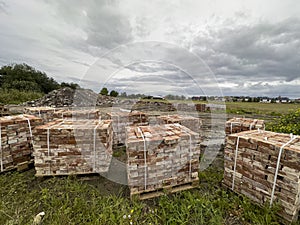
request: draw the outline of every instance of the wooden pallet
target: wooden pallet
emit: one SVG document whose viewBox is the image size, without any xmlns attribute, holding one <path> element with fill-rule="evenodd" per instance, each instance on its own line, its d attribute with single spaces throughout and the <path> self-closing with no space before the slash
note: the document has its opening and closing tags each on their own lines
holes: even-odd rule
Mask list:
<svg viewBox="0 0 300 225">
<path fill-rule="evenodd" d="M 131 193 L 130 196 L 131 199 L 137 199 L 144 200 L 153 198 L 173 193 L 187 190 L 192 189 L 198 187 L 199 183 L 199 181 L 198 179 L 187 183 L 177 185 L 173 185 L 165 186 L 165 187 L 154 190 L 145 191 L 136 193 Z"/>
</svg>

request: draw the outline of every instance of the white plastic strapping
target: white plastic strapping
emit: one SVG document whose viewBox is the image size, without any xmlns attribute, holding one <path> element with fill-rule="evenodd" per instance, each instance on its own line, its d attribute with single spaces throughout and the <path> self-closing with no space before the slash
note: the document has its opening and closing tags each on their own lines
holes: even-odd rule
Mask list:
<svg viewBox="0 0 300 225">
<path fill-rule="evenodd" d="M 94 131 L 93 135 L 94 135 L 93 145 L 94 155 L 94 164 L 93 169 L 95 173 L 96 165 L 96 132 L 97 128 L 100 124 L 100 121 L 95 127 L 93 131 Z"/>
<path fill-rule="evenodd" d="M 279 167 L 281 158 L 282 152 L 286 146 L 292 143 L 298 136 L 293 136 L 291 133 L 291 139 L 286 143 L 282 145 L 279 151 L 277 162 L 275 173 L 273 184 L 272 193 L 271 192 L 270 206 L 272 206 L 274 198 L 275 191 L 277 179 Z"/>
<path fill-rule="evenodd" d="M 27 120 L 30 134 L 31 142 L 33 146 L 33 139 L 32 130 L 30 122 L 30 119 L 25 117 L 26 121 Z"/>
<path fill-rule="evenodd" d="M 138 130 L 141 134 L 144 144 L 144 187 L 146 191 L 147 189 L 147 160 L 146 151 L 147 151 L 146 147 L 146 143 L 142 130 L 141 131 L 140 127 L 137 127 Z"/>
<path fill-rule="evenodd" d="M 232 186 L 232 190 L 234 190 L 235 181 L 236 171 L 237 159 L 238 151 L 240 136 L 238 136 L 236 146 L 235 152 L 234 167 L 233 177 Z"/>
</svg>

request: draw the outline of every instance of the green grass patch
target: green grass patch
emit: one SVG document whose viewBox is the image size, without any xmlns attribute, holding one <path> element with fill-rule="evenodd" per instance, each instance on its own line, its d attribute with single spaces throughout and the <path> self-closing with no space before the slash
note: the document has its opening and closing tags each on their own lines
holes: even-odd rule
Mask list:
<svg viewBox="0 0 300 225">
<path fill-rule="evenodd" d="M 31 91 L 21 91 L 13 89 L 0 89 L 0 103 L 9 104 L 18 104 L 29 101 L 37 99 L 42 97 L 43 95 L 42 93 Z"/>
<path fill-rule="evenodd" d="M 212 224 L 259 224 L 263 225 L 272 224 L 279 224 L 278 219 L 275 215 L 277 208 L 259 207 L 253 204 L 249 200 L 221 187 L 222 171 L 210 168 L 200 174 L 200 186 L 192 190 L 164 196 L 150 200 L 144 201 L 135 200 L 131 201 L 126 193 L 126 189 L 122 186 L 114 192 L 109 193 L 105 193 L 101 185 L 105 179 L 100 177 L 99 182 L 100 186 L 90 182 L 83 181 L 76 177 L 54 177 L 46 179 L 34 178 L 34 170 L 27 171 L 23 173 L 13 172 L 0 175 L 0 183 L 1 187 L 0 192 L 0 224 L 32 224 L 33 219 L 36 214 L 42 211 L 46 213 L 44 220 L 43 225 L 50 224 L 68 225 L 71 224 L 103 224 L 114 225 L 116 224 L 127 225 L 131 223 L 136 225 L 143 224 L 150 224 L 154 225 L 167 224 L 185 224 L 189 225 Z"/>
<path fill-rule="evenodd" d="M 273 103 L 266 103 L 246 102 L 227 102 L 226 105 L 226 112 L 232 114 L 243 115 L 247 114 L 249 115 L 254 114 L 259 115 L 263 115 L 278 116 L 286 114 L 291 110 L 295 110 L 300 108 L 300 104 L 289 103 L 285 104 Z"/>
</svg>

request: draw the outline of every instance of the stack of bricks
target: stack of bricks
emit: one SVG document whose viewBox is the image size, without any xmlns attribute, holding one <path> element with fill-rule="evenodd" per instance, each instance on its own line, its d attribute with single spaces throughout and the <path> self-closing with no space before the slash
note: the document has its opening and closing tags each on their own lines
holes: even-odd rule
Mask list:
<svg viewBox="0 0 300 225">
<path fill-rule="evenodd" d="M 209 106 L 206 104 L 195 104 L 196 111 L 201 112 L 206 112 L 211 110 Z"/>
<path fill-rule="evenodd" d="M 0 117 L 0 162 L 1 172 L 6 171 L 17 168 L 21 169 L 23 164 L 26 167 L 32 160 L 32 130 L 37 126 L 42 124 L 42 120 L 34 116 L 28 115 L 19 115 L 13 116 Z"/>
<path fill-rule="evenodd" d="M 199 154 L 200 156 L 199 141 L 199 137 L 198 133 L 194 132 L 179 124 L 167 124 L 165 125 L 126 127 L 126 142 L 128 183 L 130 190 L 131 196 L 157 191 L 161 189 L 166 189 L 186 184 L 190 184 L 189 188 L 194 187 L 198 182 Z"/>
<path fill-rule="evenodd" d="M 107 113 L 106 118 L 112 120 L 113 131 L 114 133 L 113 139 L 113 143 L 114 145 L 125 144 L 126 135 L 125 134 L 125 127 L 128 126 L 139 126 L 148 125 L 149 123 L 147 114 L 139 111 L 126 112 L 120 111 L 112 111 L 114 112 Z"/>
<path fill-rule="evenodd" d="M 265 125 L 264 120 L 261 120 L 249 118 L 238 118 L 234 117 L 226 122 L 225 127 L 225 131 L 226 135 L 237 133 L 244 131 L 261 129 L 265 129 Z"/>
<path fill-rule="evenodd" d="M 52 121 L 53 121 L 53 114 L 58 110 L 57 108 L 47 107 L 28 107 L 23 109 L 25 114 L 33 115 L 42 119 L 44 123 L 46 123 Z"/>
<path fill-rule="evenodd" d="M 0 117 L 3 116 L 8 116 L 9 115 L 9 111 L 7 107 L 4 105 L 0 104 Z"/>
<path fill-rule="evenodd" d="M 162 116 L 158 116 L 157 119 L 158 123 L 161 124 L 169 124 L 178 123 L 181 125 L 186 127 L 195 132 L 199 133 L 201 127 L 202 121 L 198 118 L 190 116 L 172 115 L 166 115 Z"/>
<path fill-rule="evenodd" d="M 112 125 L 110 120 L 75 120 L 77 121 L 60 119 L 35 128 L 34 136 L 34 156 L 36 172 L 36 176 L 63 175 L 78 174 L 101 173 L 108 171 L 112 157 Z"/>
<path fill-rule="evenodd" d="M 91 110 L 86 109 L 78 110 L 68 110 L 60 109 L 62 110 L 58 110 L 53 113 L 53 118 L 56 119 L 68 119 L 77 120 L 92 119 L 96 120 L 100 118 L 100 114 L 99 110 L 95 109 L 89 109 Z"/>
<path fill-rule="evenodd" d="M 246 131 L 240 133 L 227 136 L 225 151 L 225 170 L 223 183 L 234 191 L 241 194 L 245 195 L 256 202 L 262 204 L 269 202 L 278 201 L 282 208 L 278 213 L 281 217 L 289 221 L 293 221 L 297 220 L 300 207 L 300 138 L 296 136 L 292 136 L 287 134 L 282 134 L 266 131 Z"/>
</svg>

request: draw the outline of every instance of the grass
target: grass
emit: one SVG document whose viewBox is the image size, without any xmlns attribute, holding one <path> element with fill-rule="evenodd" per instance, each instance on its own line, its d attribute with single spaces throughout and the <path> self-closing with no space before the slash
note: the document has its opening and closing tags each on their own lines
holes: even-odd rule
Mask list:
<svg viewBox="0 0 300 225">
<path fill-rule="evenodd" d="M 295 110 L 300 108 L 300 104 L 288 103 L 289 104 L 268 103 L 245 102 L 227 102 L 226 105 L 226 112 L 231 114 L 244 115 L 252 115 L 254 114 L 259 115 L 280 116 L 286 114 L 291 110 Z"/>
<path fill-rule="evenodd" d="M 30 91 L 22 91 L 11 89 L 10 90 L 4 89 L 0 89 L 0 103 L 9 104 L 17 104 L 22 103 L 28 101 L 34 100 L 42 97 L 43 95 L 42 93 Z"/>
<path fill-rule="evenodd" d="M 93 224 L 123 225 L 132 224 L 163 225 L 167 224 L 171 225 L 176 224 L 197 225 L 206 224 L 219 225 L 223 224 L 234 225 L 273 225 L 280 224 L 280 219 L 275 215 L 280 206 L 276 205 L 272 208 L 267 205 L 258 207 L 245 197 L 236 194 L 222 187 L 223 169 L 219 166 L 212 166 L 199 174 L 200 183 L 199 187 L 191 190 L 164 196 L 146 201 L 130 200 L 127 187 L 115 185 L 100 177 L 94 181 L 85 181 L 74 176 L 64 177 L 52 177 L 47 179 L 35 178 L 33 169 L 22 173 L 12 172 L 0 174 L 0 224 L 6 225 L 23 224 L 31 224 L 35 215 L 43 210 L 46 214 L 42 225 Z M 236 113 L 269 115 L 276 114 L 284 114 L 290 109 L 298 109 L 300 105 L 285 104 L 242 103 L 227 103 L 227 112 Z M 124 155 L 124 149 L 120 148 L 114 156 L 119 157 Z M 300 224 L 299 220 L 296 224 Z"/>
<path fill-rule="evenodd" d="M 246 198 L 237 195 L 221 187 L 222 174 L 221 170 L 212 167 L 199 175 L 201 185 L 197 188 L 192 190 L 173 194 L 146 201 L 130 200 L 127 193 L 126 187 L 120 186 L 113 191 L 105 192 L 102 186 L 104 178 L 99 177 L 96 181 L 92 182 L 84 181 L 76 177 L 55 177 L 44 179 L 34 177 L 34 169 L 21 173 L 15 172 L 5 173 L 0 176 L 0 194 L 1 198 L 0 203 L 0 224 L 32 224 L 33 219 L 36 214 L 42 211 L 46 213 L 43 224 L 105 224 L 112 225 L 119 224 L 123 225 L 132 224 L 185 224 L 189 225 L 212 224 L 258 224 L 262 225 L 273 224 L 279 224 L 278 219 L 275 214 L 277 208 L 270 209 L 266 206 L 259 208 Z"/>
</svg>

